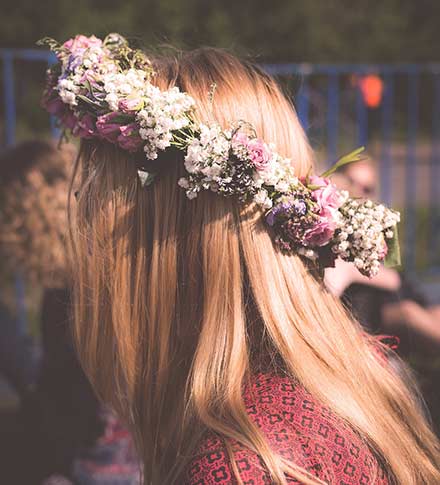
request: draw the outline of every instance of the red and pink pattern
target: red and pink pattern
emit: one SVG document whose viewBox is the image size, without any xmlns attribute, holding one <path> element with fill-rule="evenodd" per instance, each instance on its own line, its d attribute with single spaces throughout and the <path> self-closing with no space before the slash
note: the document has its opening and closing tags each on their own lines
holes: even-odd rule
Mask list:
<svg viewBox="0 0 440 485">
<path fill-rule="evenodd" d="M 287 377 L 270 374 L 259 374 L 245 391 L 244 397 L 247 410 L 250 417 L 263 431 L 271 446 L 276 452 L 302 467 L 318 478 L 331 485 L 388 485 L 389 481 L 384 470 L 366 443 L 338 417 L 315 399 L 302 387 Z M 237 484 L 224 443 L 221 438 L 211 433 L 200 444 L 196 456 L 188 467 L 183 481 L 185 485 Z M 244 485 L 264 485 L 272 483 L 258 456 L 237 443 L 233 443 L 234 455 Z M 287 478 L 288 483 L 299 484 L 298 480 Z"/>
</svg>

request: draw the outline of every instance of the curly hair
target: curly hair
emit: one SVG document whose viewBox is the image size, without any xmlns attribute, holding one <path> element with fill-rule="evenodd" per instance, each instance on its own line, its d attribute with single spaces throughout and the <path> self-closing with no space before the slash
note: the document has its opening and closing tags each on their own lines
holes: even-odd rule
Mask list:
<svg viewBox="0 0 440 485">
<path fill-rule="evenodd" d="M 76 149 L 71 145 L 64 145 L 61 149 L 54 142 L 38 141 L 34 140 L 21 143 L 4 151 L 0 156 L 0 256 L 2 260 L 2 267 L 8 271 L 21 271 L 30 282 L 52 287 L 64 286 L 66 281 L 66 259 L 65 236 L 67 224 L 67 204 L 70 170 Z"/>
</svg>

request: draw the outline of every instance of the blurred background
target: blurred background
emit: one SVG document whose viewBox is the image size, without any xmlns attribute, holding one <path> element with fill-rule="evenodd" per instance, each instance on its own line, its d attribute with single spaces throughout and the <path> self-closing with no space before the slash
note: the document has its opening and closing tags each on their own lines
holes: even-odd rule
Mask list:
<svg viewBox="0 0 440 485">
<path fill-rule="evenodd" d="M 375 172 L 374 189 L 377 197 L 401 212 L 402 272 L 411 283 L 412 293 L 399 298 L 416 301 L 424 309 L 439 309 L 440 299 L 440 2 L 433 0 L 270 0 L 221 0 L 131 0 L 123 2 L 112 0 L 43 0 L 14 0 L 0 19 L 0 161 L 0 212 L 9 213 L 11 181 L 23 176 L 17 173 L 12 177 L 6 167 L 16 166 L 18 172 L 35 158 L 48 158 L 38 145 L 27 145 L 20 151 L 13 151 L 30 141 L 51 143 L 59 134 L 54 122 L 39 106 L 47 66 L 55 60 L 48 52 L 35 46 L 37 40 L 47 35 L 61 41 L 80 33 L 102 37 L 115 30 L 149 49 L 158 45 L 187 49 L 206 45 L 224 48 L 259 63 L 279 80 L 294 104 L 322 167 L 328 166 L 341 155 L 359 146 L 365 146 Z M 7 252 L 0 249 L 0 301 L 3 309 L 1 319 L 12 321 L 16 337 L 23 340 L 31 362 L 40 362 L 43 351 L 42 334 L 46 289 L 53 286 L 34 266 L 46 265 L 53 274 L 60 262 L 40 257 L 65 223 L 64 218 L 51 217 L 37 232 L 23 232 L 20 265 Z M 398 334 L 403 341 L 403 356 L 412 366 L 420 382 L 437 430 L 440 424 L 440 398 L 438 386 L 440 374 L 440 312 L 431 311 L 430 331 L 421 336 L 408 322 L 408 310 L 405 306 L 399 324 L 386 328 L 387 333 Z M 1 444 L 7 446 L 15 430 L 7 426 L 25 399 L 6 371 L 0 369 Z M 21 219 L 11 224 L 12 217 L 0 219 L 1 241 L 13 239 L 14 228 L 26 225 Z M 0 319 L 0 351 L 5 355 L 14 352 Z M 30 238 L 49 241 L 36 252 Z M 21 200 L 19 192 L 28 183 L 24 181 L 15 194 Z M 26 377 L 33 386 L 37 377 Z M 45 198 L 54 200 L 49 192 Z"/>
</svg>

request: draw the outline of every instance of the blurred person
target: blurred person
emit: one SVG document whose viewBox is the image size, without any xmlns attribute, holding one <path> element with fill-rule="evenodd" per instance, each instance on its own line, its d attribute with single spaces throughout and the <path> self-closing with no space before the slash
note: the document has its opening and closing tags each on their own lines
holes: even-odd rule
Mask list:
<svg viewBox="0 0 440 485">
<path fill-rule="evenodd" d="M 440 305 L 430 305 L 421 292 L 417 291 L 415 287 L 405 275 L 391 268 L 382 267 L 377 275 L 369 279 L 359 273 L 354 266 L 338 260 L 334 268 L 326 268 L 325 282 L 329 289 L 337 296 L 342 298 L 348 305 L 362 324 L 372 333 L 393 333 L 401 338 L 404 352 L 408 352 L 408 337 L 417 337 L 426 346 L 436 349 L 440 346 Z M 334 176 L 333 180 L 341 189 L 348 190 L 356 197 L 363 198 L 378 198 L 378 177 L 376 164 L 370 159 L 347 165 L 344 170 Z"/>
<path fill-rule="evenodd" d="M 131 485 L 138 483 L 138 466 L 128 432 L 100 405 L 77 360 L 71 340 L 69 279 L 66 264 L 67 199 L 70 168 L 76 152 L 73 146 L 67 144 L 60 150 L 55 144 L 42 141 L 28 141 L 6 150 L 0 155 L 0 195 L 2 206 L 0 217 L 0 254 L 3 270 L 8 269 L 10 273 L 20 271 L 29 284 L 44 288 L 41 309 L 41 326 L 42 356 L 41 362 L 31 358 L 32 354 L 22 342 L 29 339 L 18 334 L 17 323 L 11 318 L 0 321 L 2 354 L 0 361 L 8 359 L 9 366 L 3 365 L 1 369 L 19 390 L 21 381 L 13 376 L 23 374 L 20 365 L 32 369 L 33 379 L 25 392 L 20 392 L 23 404 L 14 444 L 2 442 L 3 455 L 12 457 L 7 462 L 11 477 L 3 467 L 2 476 L 12 484 L 63 483 L 71 479 L 80 484 L 105 484 L 109 483 Z"/>
<path fill-rule="evenodd" d="M 340 211 L 344 196 L 328 180 L 306 174 L 312 169 L 313 156 L 296 114 L 274 80 L 260 69 L 221 50 L 207 48 L 168 56 L 149 58 L 116 33 L 102 40 L 80 35 L 60 45 L 50 40 L 59 62 L 51 68 L 44 97 L 45 107 L 82 140 L 74 175 L 77 188 L 71 207 L 71 228 L 75 305 L 75 334 L 80 360 L 97 393 L 130 423 L 143 463 L 143 482 L 149 485 L 170 484 L 358 484 L 362 483 L 416 485 L 440 483 L 439 444 L 417 406 L 410 378 L 400 379 L 381 355 L 387 349 L 366 334 L 324 287 L 314 264 L 325 264 L 323 250 L 335 236 L 332 216 L 353 217 Z M 396 215 L 387 209 L 377 240 L 384 253 L 384 228 L 396 225 Z M 379 258 L 370 263 L 359 256 L 357 263 L 367 275 L 376 270 Z"/>
</svg>

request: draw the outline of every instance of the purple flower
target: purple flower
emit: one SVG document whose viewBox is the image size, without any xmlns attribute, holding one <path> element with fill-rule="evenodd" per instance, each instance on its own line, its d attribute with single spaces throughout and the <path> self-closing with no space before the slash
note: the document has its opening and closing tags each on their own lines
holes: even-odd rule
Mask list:
<svg viewBox="0 0 440 485">
<path fill-rule="evenodd" d="M 76 125 L 72 130 L 74 135 L 79 137 L 88 139 L 94 137 L 96 133 L 96 129 L 95 118 L 89 114 L 85 114 L 82 118 L 78 120 Z"/>
<path fill-rule="evenodd" d="M 276 205 L 267 213 L 266 218 L 267 225 L 274 226 L 277 216 L 292 216 L 290 215 L 299 216 L 304 216 L 307 212 L 307 206 L 306 202 L 302 199 L 294 199 L 287 201 L 283 202 Z"/>
<path fill-rule="evenodd" d="M 266 222 L 269 226 L 273 226 L 275 224 L 275 220 L 276 212 L 275 213 L 273 208 L 271 211 L 270 210 L 266 216 Z"/>
<path fill-rule="evenodd" d="M 83 63 L 83 58 L 80 52 L 78 50 L 77 52 L 70 54 L 69 59 L 68 57 L 67 67 L 64 73 L 61 77 L 61 79 L 67 78 L 71 72 L 72 72 Z"/>
<path fill-rule="evenodd" d="M 292 205 L 290 202 L 284 202 L 276 205 L 267 213 L 266 217 L 266 221 L 268 225 L 272 226 L 275 224 L 277 216 L 285 214 L 288 212 Z"/>
<path fill-rule="evenodd" d="M 130 152 L 134 152 L 138 151 L 144 142 L 139 135 L 139 127 L 137 123 L 132 123 L 120 127 L 120 134 L 117 139 L 118 144 L 121 148 Z"/>
<path fill-rule="evenodd" d="M 96 123 L 96 127 L 98 132 L 101 137 L 108 141 L 115 144 L 118 138 L 121 133 L 121 125 L 113 121 L 120 116 L 118 112 L 112 112 L 107 114 L 99 116 Z"/>
<path fill-rule="evenodd" d="M 301 199 L 294 201 L 294 206 L 296 214 L 302 216 L 306 214 L 307 212 L 307 206 L 306 202 L 302 199 Z"/>
</svg>

